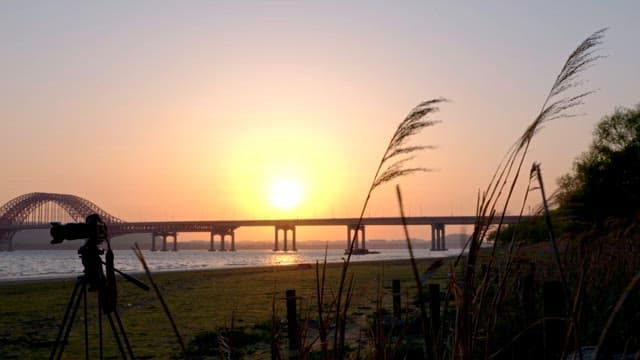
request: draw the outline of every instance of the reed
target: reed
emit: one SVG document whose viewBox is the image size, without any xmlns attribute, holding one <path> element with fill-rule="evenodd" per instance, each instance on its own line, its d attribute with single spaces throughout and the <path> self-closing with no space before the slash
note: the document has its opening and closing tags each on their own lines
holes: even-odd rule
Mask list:
<svg viewBox="0 0 640 360">
<path fill-rule="evenodd" d="M 526 335 L 529 330 L 550 319 L 536 319 L 510 340 L 493 349 L 497 324 L 500 320 L 498 311 L 513 295 L 510 291 L 517 286 L 517 279 L 520 269 L 515 257 L 517 247 L 515 230 L 505 253 L 499 254 L 496 240 L 488 252 L 481 249 L 489 234 L 493 220 L 498 219 L 495 231 L 498 237 L 503 225 L 502 219 L 511 203 L 528 152 L 534 138 L 547 122 L 576 115 L 570 112 L 581 104 L 591 91 L 568 94 L 581 85 L 580 75 L 600 58 L 595 52 L 605 33 L 604 28 L 589 36 L 571 53 L 554 82 L 538 114 L 509 149 L 498 165 L 484 191 L 478 193 L 474 230 L 465 247 L 469 249 L 465 257 L 462 253 L 450 266 L 440 328 L 429 327 L 422 286 L 445 262 L 435 260 L 421 276 L 405 222 L 403 227 L 410 257 L 411 272 L 415 283 L 417 308 L 421 322 L 421 337 L 424 359 L 447 358 L 470 359 L 476 357 L 492 358 L 502 356 L 509 347 Z M 298 357 L 303 358 L 313 357 L 313 350 L 319 348 L 321 359 L 339 359 L 348 357 L 346 327 L 354 293 L 354 275 L 349 271 L 357 237 L 355 231 L 341 266 L 335 293 L 327 287 L 327 271 L 326 254 L 323 263 L 316 262 L 314 304 L 309 305 L 300 332 L 302 342 Z M 425 128 L 436 125 L 438 121 L 428 119 L 445 99 L 440 98 L 422 102 L 412 109 L 396 129 L 387 146 L 379 163 L 363 203 L 357 226 L 359 228 L 374 190 L 382 185 L 404 176 L 430 170 L 423 167 L 407 167 L 417 152 L 434 147 L 409 145 L 410 139 Z M 551 219 L 539 165 L 533 164 L 519 214 L 523 215 L 526 201 L 535 181 L 541 192 L 556 267 L 562 280 L 568 314 L 561 319 L 569 324 L 563 352 L 569 347 L 570 334 L 574 339 L 574 345 L 579 348 L 578 336 L 579 332 L 578 321 L 584 301 L 582 295 L 588 288 L 590 274 L 585 271 L 591 260 L 583 256 L 575 294 L 571 297 Z M 379 281 L 375 312 L 369 332 L 371 348 L 363 353 L 382 360 L 404 355 L 398 350 L 407 339 L 406 328 L 395 329 L 395 321 L 391 331 L 386 333 L 382 322 L 383 306 L 381 286 Z M 276 314 L 276 298 L 274 294 L 271 300 L 271 358 L 281 358 L 281 326 Z M 600 346 L 606 340 L 613 323 L 629 295 L 638 285 L 637 275 L 623 293 L 600 335 Z M 308 330 L 312 312 L 317 314 L 318 334 Z M 404 219 L 403 198 L 398 185 L 396 189 L 400 215 Z M 224 338 L 219 343 L 228 345 L 221 353 L 229 355 L 231 338 Z M 487 270 L 478 277 L 476 268 L 482 261 Z M 455 308 L 455 319 L 448 314 L 451 307 Z M 359 358 L 362 352 L 359 342 L 357 352 Z M 336 323 L 332 331 L 330 323 Z M 331 330 L 334 339 L 330 343 Z"/>
<path fill-rule="evenodd" d="M 494 218 L 498 216 L 497 235 L 501 231 L 505 214 L 510 203 L 524 163 L 532 141 L 544 124 L 557 119 L 576 116 L 569 111 L 582 104 L 591 91 L 585 91 L 572 94 L 566 94 L 579 87 L 581 74 L 600 58 L 596 53 L 597 47 L 601 42 L 606 29 L 602 29 L 594 33 L 586 39 L 571 53 L 554 82 L 538 114 L 518 139 L 510 148 L 494 173 L 485 190 L 478 198 L 477 214 L 478 220 L 475 225 L 473 233 L 468 242 L 469 246 L 464 273 L 462 289 L 462 298 L 459 306 L 456 326 L 454 358 L 471 359 L 476 352 L 476 343 L 481 330 L 486 334 L 484 350 L 479 350 L 485 352 L 495 326 L 485 326 L 482 330 L 480 324 L 486 321 L 486 314 L 494 313 L 492 309 L 487 309 L 485 299 L 490 288 L 488 283 L 492 268 L 496 260 L 497 241 L 493 245 L 487 266 L 487 270 L 478 286 L 476 282 L 476 268 L 481 247 L 487 236 L 487 231 Z"/>
<path fill-rule="evenodd" d="M 374 190 L 383 184 L 403 176 L 429 170 L 423 167 L 404 167 L 411 160 L 414 153 L 433 147 L 423 146 L 411 146 L 406 144 L 410 138 L 426 128 L 435 125 L 438 121 L 424 119 L 425 117 L 439 110 L 438 105 L 447 100 L 441 98 L 425 101 L 414 107 L 398 126 L 387 146 L 379 163 L 363 204 L 356 229 L 360 227 L 370 199 Z M 334 333 L 334 358 L 342 358 L 344 354 L 344 344 L 346 320 L 346 310 L 348 306 L 348 300 L 343 302 L 343 297 L 350 262 L 357 237 L 357 230 L 350 242 L 343 266 L 338 287 L 335 308 L 336 331 Z"/>
<path fill-rule="evenodd" d="M 508 296 L 519 268 L 514 262 L 514 256 L 517 245 L 515 232 L 504 257 L 498 258 L 496 241 L 488 254 L 485 273 L 478 279 L 476 271 L 483 243 L 487 240 L 491 223 L 497 218 L 496 235 L 500 234 L 503 224 L 502 220 L 510 204 L 532 141 L 544 124 L 554 120 L 574 116 L 570 111 L 582 104 L 591 91 L 568 94 L 581 85 L 580 75 L 601 57 L 595 54 L 605 32 L 603 28 L 585 39 L 571 54 L 561 69 L 544 101 L 539 113 L 510 148 L 500 162 L 484 191 L 478 194 L 476 215 L 477 219 L 474 230 L 465 247 L 468 251 L 459 283 L 456 273 L 463 254 L 451 266 L 449 284 L 445 297 L 442 326 L 437 332 L 438 342 L 434 339 L 427 322 L 422 286 L 432 272 L 444 263 L 435 264 L 420 278 L 413 254 L 409 235 L 404 226 L 417 291 L 418 309 L 423 320 L 422 333 L 426 358 L 450 357 L 468 359 L 481 354 L 485 357 L 495 353 L 491 348 L 491 343 L 498 319 L 497 310 Z M 422 103 L 415 107 L 399 125 L 388 144 L 379 164 L 362 206 L 358 224 L 359 228 L 373 191 L 381 185 L 406 175 L 428 169 L 420 167 L 405 167 L 412 158 L 413 153 L 432 147 L 406 145 L 409 138 L 425 128 L 435 125 L 438 121 L 424 120 L 426 116 L 438 110 L 438 106 L 445 99 L 434 99 Z M 324 275 L 326 264 L 316 266 L 316 297 L 323 359 L 329 358 L 327 335 L 330 318 L 327 312 L 333 312 L 336 328 L 333 334 L 333 358 L 342 358 L 346 355 L 345 346 L 345 330 L 353 280 L 348 271 L 357 235 L 354 233 L 344 260 L 337 291 L 329 308 L 324 307 L 326 293 Z M 547 223 L 558 270 L 563 280 L 566 301 L 570 310 L 570 334 L 573 328 L 577 347 L 577 316 L 580 300 L 578 292 L 571 303 L 550 218 Z M 389 355 L 385 349 L 388 342 L 380 328 L 380 319 L 376 320 L 370 333 L 376 337 L 372 341 L 378 358 L 384 358 Z M 519 213 L 522 217 L 535 174 L 548 215 L 548 207 L 539 168 L 534 165 Z M 451 301 L 456 309 L 456 317 L 451 328 L 447 328 L 447 310 Z M 398 186 L 397 193 L 400 211 L 403 218 L 402 197 Z M 496 279 L 492 277 L 492 267 L 501 266 Z M 584 283 L 581 279 L 579 289 L 583 288 Z M 381 308 L 375 314 L 380 315 Z"/>
</svg>

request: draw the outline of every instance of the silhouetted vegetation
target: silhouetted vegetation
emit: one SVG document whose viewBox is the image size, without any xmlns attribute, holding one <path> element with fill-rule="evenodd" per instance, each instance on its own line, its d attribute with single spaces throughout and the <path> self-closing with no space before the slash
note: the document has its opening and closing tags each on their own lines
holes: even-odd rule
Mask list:
<svg viewBox="0 0 640 360">
<path fill-rule="evenodd" d="M 564 354 L 571 349 L 580 349 L 579 344 L 589 344 L 593 356 L 609 356 L 613 353 L 622 354 L 635 353 L 640 346 L 640 297 L 638 293 L 640 261 L 638 256 L 640 233 L 637 223 L 640 212 L 640 123 L 640 105 L 633 108 L 618 108 L 611 114 L 603 117 L 594 130 L 594 139 L 588 150 L 576 160 L 573 173 L 563 176 L 559 181 L 559 191 L 554 195 L 555 207 L 550 213 L 553 225 L 563 246 L 562 267 L 566 272 L 567 284 L 567 294 L 571 294 L 571 301 L 568 305 L 575 323 L 565 329 Z M 543 217 L 528 219 L 505 229 L 498 234 L 499 243 L 506 244 L 513 242 L 521 245 L 539 243 L 544 246 L 549 239 L 549 229 Z M 544 268 L 544 278 L 554 278 L 549 261 L 544 261 L 544 247 L 538 246 L 533 248 L 524 246 L 518 254 L 532 260 L 536 255 L 538 268 Z M 513 322 L 501 324 L 505 333 L 518 330 Z M 575 339 L 570 340 L 570 332 Z"/>
<path fill-rule="evenodd" d="M 618 108 L 611 115 L 605 116 L 595 129 L 593 142 L 589 149 L 575 163 L 573 173 L 560 178 L 559 208 L 570 217 L 573 223 L 581 225 L 581 229 L 588 229 L 593 226 L 601 226 L 612 219 L 632 221 L 640 210 L 640 104 L 633 109 Z"/>
<path fill-rule="evenodd" d="M 587 231 L 611 231 L 611 226 L 622 227 L 632 225 L 640 212 L 640 104 L 633 108 L 617 108 L 611 115 L 607 115 L 596 125 L 593 141 L 589 149 L 575 161 L 573 173 L 562 176 L 558 181 L 559 188 L 551 200 L 555 205 L 551 213 L 554 224 L 559 236 L 576 236 Z M 515 226 L 509 226 L 500 232 L 499 242 L 509 242 L 517 231 L 518 240 L 527 243 L 535 243 L 548 240 L 548 232 L 543 218 L 532 218 L 523 220 Z"/>
</svg>

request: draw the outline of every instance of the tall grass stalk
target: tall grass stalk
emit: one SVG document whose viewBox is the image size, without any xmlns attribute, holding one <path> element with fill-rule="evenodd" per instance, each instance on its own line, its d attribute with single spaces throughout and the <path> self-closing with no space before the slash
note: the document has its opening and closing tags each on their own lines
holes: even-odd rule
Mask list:
<svg viewBox="0 0 640 360">
<path fill-rule="evenodd" d="M 581 352 L 580 347 L 578 333 L 579 326 L 575 315 L 582 281 L 582 276 L 581 276 L 575 298 L 573 308 L 570 302 L 570 292 L 565 272 L 563 268 L 551 217 L 550 211 L 545 192 L 544 184 L 539 163 L 533 163 L 531 171 L 535 174 L 541 195 L 544 212 L 545 222 L 557 267 L 561 279 L 564 296 L 565 305 L 569 315 L 570 321 L 566 336 L 565 344 L 562 356 L 566 350 L 571 334 L 573 334 L 575 345 L 579 352 Z"/>
<path fill-rule="evenodd" d="M 569 291 L 565 273 L 562 264 L 556 238 L 555 233 L 551 219 L 550 211 L 546 196 L 540 167 L 540 163 L 534 163 L 531 170 L 535 173 L 542 199 L 543 208 L 544 208 L 545 221 L 549 235 L 550 242 L 552 246 L 554 257 L 560 276 L 567 301 L 568 306 L 568 299 Z M 568 310 L 571 307 L 567 306 Z"/>
<path fill-rule="evenodd" d="M 137 242 L 136 242 L 133 249 L 136 256 L 142 264 L 148 279 L 157 296 L 170 323 L 180 346 L 183 354 L 185 357 L 187 354 L 186 347 L 181 337 L 177 326 L 172 316 L 168 306 L 165 301 L 159 288 L 154 281 L 150 270 L 147 264 L 143 254 Z"/>
<path fill-rule="evenodd" d="M 357 237 L 358 230 L 361 226 L 369 201 L 374 190 L 381 185 L 398 178 L 414 173 L 428 170 L 422 167 L 405 168 L 406 163 L 412 159 L 412 154 L 431 147 L 423 146 L 407 146 L 408 140 L 425 128 L 435 125 L 439 121 L 425 120 L 426 116 L 439 110 L 438 105 L 447 100 L 439 98 L 422 102 L 411 110 L 404 120 L 400 123 L 390 141 L 379 163 L 361 210 L 357 226 L 348 248 L 347 255 L 343 265 L 339 283 L 335 307 L 336 329 L 334 333 L 334 358 L 342 358 L 344 350 L 344 342 L 346 317 L 342 313 L 346 314 L 347 301 L 343 304 L 343 294 L 349 266 Z"/>
<path fill-rule="evenodd" d="M 632 279 L 628 284 L 624 291 L 619 298 L 609 316 L 598 341 L 598 344 L 594 356 L 594 360 L 597 360 L 602 357 L 604 352 L 603 347 L 609 331 L 613 324 L 618 314 L 621 310 L 627 299 L 631 294 L 640 284 L 640 271 Z M 639 355 L 640 355 L 640 350 L 639 352 L 635 355 Z M 636 356 L 637 360 L 638 356 Z"/>
<path fill-rule="evenodd" d="M 282 357 L 280 350 L 280 324 L 278 319 L 276 315 L 276 293 L 274 290 L 271 305 L 271 322 L 272 322 L 270 338 L 271 348 L 271 360 L 280 360 Z"/>
<path fill-rule="evenodd" d="M 320 271 L 320 266 L 318 261 L 316 261 L 316 296 L 318 315 L 318 325 L 322 356 L 323 359 L 328 359 L 328 325 L 329 321 L 328 317 L 330 313 L 325 311 L 324 307 L 325 295 L 325 288 L 326 270 L 328 246 L 325 249 L 325 251 L 321 274 Z"/>
<path fill-rule="evenodd" d="M 434 350 L 434 344 L 431 335 L 430 327 L 427 322 L 427 314 L 423 297 L 422 282 L 418 271 L 417 266 L 413 252 L 407 224 L 403 206 L 402 196 L 399 185 L 396 185 L 396 193 L 404 232 L 410 257 L 410 260 L 416 284 L 418 301 L 420 312 L 422 319 L 422 328 L 425 350 L 425 359 L 435 359 Z"/>
<path fill-rule="evenodd" d="M 543 103 L 539 113 L 518 139 L 510 148 L 494 173 L 486 189 L 480 197 L 477 213 L 478 219 L 469 242 L 469 248 L 463 280 L 463 292 L 456 329 L 455 357 L 471 359 L 475 351 L 475 342 L 479 329 L 476 325 L 480 320 L 484 309 L 476 306 L 476 301 L 485 297 L 488 277 L 495 259 L 497 242 L 494 243 L 485 276 L 481 282 L 482 286 L 476 287 L 476 275 L 475 270 L 481 246 L 486 236 L 486 230 L 498 213 L 499 219 L 496 232 L 498 238 L 503 224 L 503 220 L 511 199 L 532 140 L 544 124 L 557 119 L 575 116 L 570 110 L 582 104 L 584 99 L 593 91 L 582 92 L 572 95 L 565 94 L 580 85 L 580 75 L 601 57 L 595 54 L 596 48 L 601 42 L 606 29 L 601 29 L 584 40 L 571 54 L 560 71 Z M 496 211 L 503 196 L 504 198 L 500 213 Z"/>
<path fill-rule="evenodd" d="M 514 256 L 516 248 L 517 230 L 517 224 L 516 222 L 514 229 L 504 261 L 505 263 L 501 272 L 499 271 L 499 278 L 497 286 L 497 290 L 495 293 L 489 309 L 489 314 L 496 314 L 505 297 L 507 290 L 508 281 L 511 277 L 507 276 L 513 271 Z M 490 279 L 489 275 L 485 274 L 479 287 L 484 290 L 478 294 L 479 298 L 479 307 L 482 308 L 485 300 L 485 294 L 488 288 L 489 288 L 488 283 Z M 532 184 L 532 177 L 530 174 L 528 184 L 522 202 L 518 216 L 519 219 L 522 219 Z M 487 325 L 487 328 L 491 330 L 490 333 L 495 329 L 497 317 L 493 317 Z M 477 333 L 480 325 L 480 320 L 478 319 L 475 324 L 474 329 L 474 333 Z M 486 345 L 491 340 L 490 336 L 487 336 Z"/>
</svg>

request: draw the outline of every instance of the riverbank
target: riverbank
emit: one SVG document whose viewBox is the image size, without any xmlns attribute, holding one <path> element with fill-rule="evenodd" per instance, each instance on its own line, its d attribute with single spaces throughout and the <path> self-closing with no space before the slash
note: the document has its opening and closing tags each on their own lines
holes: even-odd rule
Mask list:
<svg viewBox="0 0 640 360">
<path fill-rule="evenodd" d="M 185 343 L 204 331 L 212 331 L 222 327 L 248 328 L 271 321 L 273 303 L 277 318 L 286 318 L 285 301 L 285 290 L 295 289 L 298 297 L 298 312 L 302 314 L 315 309 L 316 265 L 292 265 L 211 270 L 201 270 L 155 273 L 154 277 L 170 309 Z M 0 284 L 0 358 L 40 358 L 48 356 L 74 284 L 73 280 L 50 280 Z M 153 291 L 145 292 L 119 277 L 119 312 L 137 358 L 167 358 L 170 354 L 178 352 L 179 346 L 159 301 Z M 415 287 L 410 262 L 406 260 L 398 260 L 351 263 L 350 270 L 354 278 L 354 293 L 351 309 L 370 309 L 380 293 L 386 305 L 391 303 L 390 289 L 392 279 L 400 280 L 404 302 L 415 297 Z M 76 320 L 65 352 L 67 359 L 83 355 L 82 321 Z M 96 296 L 88 294 L 91 351 L 97 348 Z M 327 264 L 327 294 L 336 293 L 342 264 Z M 105 336 L 106 354 L 116 354 L 115 344 L 108 331 Z M 420 259 L 417 266 L 424 272 L 433 259 Z M 438 276 L 444 279 L 448 266 L 444 266 Z M 139 275 L 140 280 L 149 281 Z"/>
</svg>

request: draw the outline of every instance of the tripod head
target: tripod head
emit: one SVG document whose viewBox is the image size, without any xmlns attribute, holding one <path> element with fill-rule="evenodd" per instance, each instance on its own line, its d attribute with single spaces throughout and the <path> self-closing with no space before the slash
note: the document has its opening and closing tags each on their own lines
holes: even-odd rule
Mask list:
<svg viewBox="0 0 640 360">
<path fill-rule="evenodd" d="M 102 270 L 102 260 L 100 257 L 105 251 L 98 246 L 106 241 L 109 247 L 108 231 L 107 227 L 98 214 L 91 214 L 86 217 L 85 223 L 70 223 L 63 225 L 57 222 L 53 222 L 50 233 L 53 238 L 50 244 L 59 244 L 66 240 L 86 239 L 85 243 L 78 249 L 78 253 L 82 261 L 85 276 L 91 290 L 99 288 L 104 277 Z"/>
<path fill-rule="evenodd" d="M 50 233 L 53 238 L 50 244 L 58 244 L 66 240 L 86 239 L 84 243 L 77 251 L 84 267 L 84 275 L 78 277 L 54 346 L 52 350 L 50 359 L 54 359 L 57 353 L 60 360 L 81 299 L 84 297 L 85 314 L 87 310 L 86 291 L 97 291 L 98 303 L 99 310 L 108 317 L 113 333 L 123 358 L 127 358 L 126 354 L 119 339 L 120 334 L 123 338 L 130 358 L 135 358 L 116 308 L 117 299 L 116 272 L 142 289 L 148 291 L 149 287 L 140 281 L 120 271 L 114 267 L 114 255 L 110 245 L 107 226 L 101 219 L 98 214 L 92 214 L 86 217 L 85 223 L 70 223 L 63 225 L 57 222 L 52 223 Z M 85 358 L 89 358 L 87 326 L 87 318 L 85 315 Z M 100 325 L 100 358 L 102 358 L 102 329 L 101 320 L 99 320 Z M 107 254 L 100 246 L 105 241 L 107 245 Z M 114 324 L 112 316 L 116 319 L 120 332 L 119 334 Z M 106 275 L 103 269 L 102 264 L 106 264 Z M 100 257 L 105 253 L 105 261 Z M 64 331 L 64 340 L 62 336 Z"/>
<path fill-rule="evenodd" d="M 85 223 L 68 223 L 63 225 L 58 222 L 53 222 L 50 233 L 53 238 L 50 244 L 59 244 L 66 240 L 86 239 L 84 244 L 77 251 L 84 267 L 84 274 L 83 279 L 89 286 L 89 291 L 97 291 L 103 313 L 108 314 L 115 309 L 117 298 L 117 291 L 115 277 L 116 271 L 126 279 L 144 290 L 150 290 L 147 285 L 132 277 L 114 268 L 114 256 L 110 246 L 107 225 L 103 222 L 98 214 L 91 214 L 86 217 Z M 100 246 L 105 241 L 107 245 L 106 262 L 100 257 L 106 252 Z M 103 270 L 102 264 L 106 264 L 106 276 Z"/>
<path fill-rule="evenodd" d="M 57 244 L 61 243 L 65 240 L 70 240 L 85 239 L 89 242 L 93 242 L 96 246 L 109 239 L 108 238 L 108 233 L 106 224 L 103 222 L 98 214 L 91 214 L 86 217 L 85 223 L 68 223 L 64 225 L 58 222 L 52 222 L 51 225 L 50 233 L 53 238 L 50 244 Z"/>
</svg>

